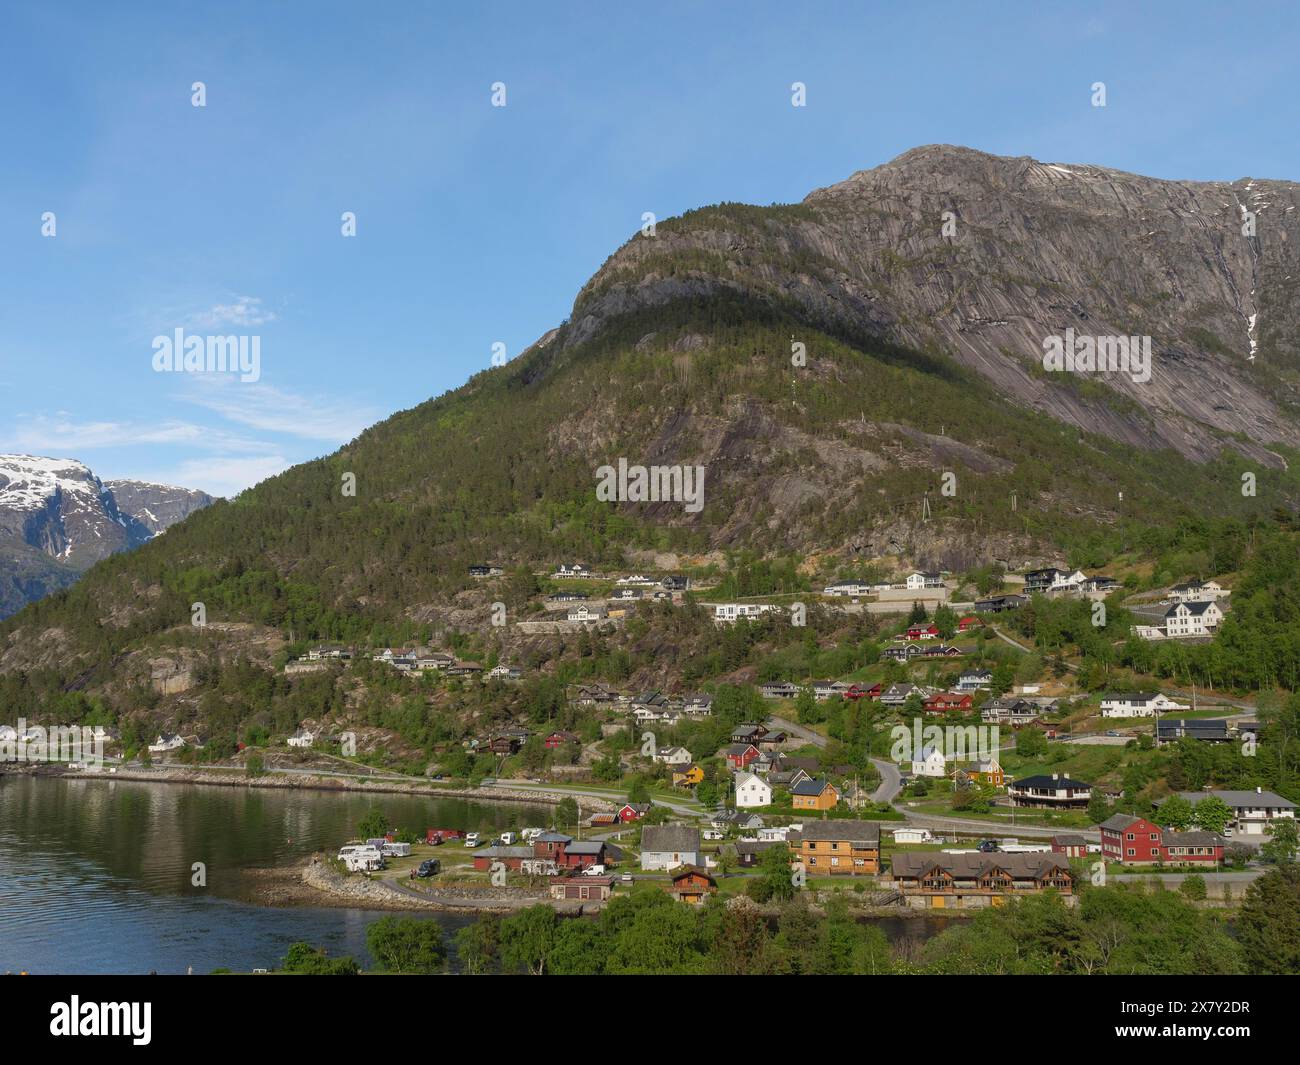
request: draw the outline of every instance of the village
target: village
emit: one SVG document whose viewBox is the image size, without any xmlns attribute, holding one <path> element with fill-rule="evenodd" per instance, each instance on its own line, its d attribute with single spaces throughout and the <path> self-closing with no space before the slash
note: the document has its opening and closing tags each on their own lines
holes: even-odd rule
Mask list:
<svg viewBox="0 0 1300 1065">
<path fill-rule="evenodd" d="M 1122 812 L 1125 790 L 1114 778 L 1122 756 L 1141 757 L 1177 744 L 1238 747 L 1259 743 L 1259 724 L 1247 703 L 1174 690 L 1083 692 L 1069 668 L 1041 669 L 1032 678 L 1017 667 L 1031 652 L 1002 623 L 1036 599 L 1084 601 L 1097 614 L 1123 590 L 1116 578 L 1050 567 L 1004 577 L 1003 591 L 960 600 L 949 574 L 916 570 L 892 581 L 836 580 L 818 594 L 722 601 L 684 574 L 605 576 L 566 562 L 541 585 L 539 610 L 515 624 L 542 631 L 610 633 L 649 602 L 663 609 L 703 608 L 723 628 L 740 624 L 803 625 L 809 610 L 871 615 L 880 626 L 876 664 L 843 677 L 780 676 L 755 681 L 741 720 L 733 698 L 712 690 L 628 690 L 594 680 L 568 685 L 566 726 L 543 730 L 521 720 L 463 740 L 461 753 L 435 779 L 464 779 L 481 788 L 522 788 L 571 806 L 562 821 L 493 836 L 467 826 L 416 833 L 394 853 L 394 838 L 375 839 L 339 857 L 358 875 L 407 876 L 418 889 L 438 881 L 542 889 L 558 904 L 595 904 L 647 880 L 686 903 L 749 889 L 772 858 L 800 887 L 835 889 L 846 876 L 865 903 L 914 909 L 974 909 L 1049 890 L 1073 899 L 1079 877 L 1226 872 L 1224 897 L 1282 821 L 1293 834 L 1295 804 L 1263 788 L 1175 791 L 1150 818 Z M 1212 637 L 1229 609 L 1230 591 L 1215 581 L 1192 581 L 1133 598 L 1131 635 L 1143 641 L 1202 642 Z M 365 651 L 371 661 L 431 683 L 519 686 L 528 676 L 522 666 L 417 647 Z M 844 750 L 825 724 L 848 718 L 865 723 L 866 760 L 836 759 Z M 360 650 L 320 644 L 285 666 L 290 671 L 346 664 Z M 338 737 L 305 725 L 284 742 L 299 749 L 330 747 Z M 501 566 L 470 566 L 474 581 L 503 579 Z M 990 645 L 1012 656 L 988 665 Z"/>
</svg>

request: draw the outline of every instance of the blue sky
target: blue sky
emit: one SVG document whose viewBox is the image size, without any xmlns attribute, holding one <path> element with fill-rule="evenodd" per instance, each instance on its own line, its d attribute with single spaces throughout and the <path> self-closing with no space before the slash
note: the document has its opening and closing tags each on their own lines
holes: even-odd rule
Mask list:
<svg viewBox="0 0 1300 1065">
<path fill-rule="evenodd" d="M 449 389 L 489 365 L 494 341 L 513 355 L 568 315 L 576 291 L 651 210 L 661 218 L 719 200 L 788 203 L 920 144 L 942 142 L 1056 162 L 1089 162 L 1174 179 L 1298 178 L 1300 18 L 1283 4 L 1252 4 L 1249 17 L 1225 5 L 1100 3 L 618 3 L 203 3 L 63 4 L 7 2 L 0 19 L 0 450 L 81 458 L 103 477 L 139 477 L 231 494 L 293 463 L 330 452 L 372 422 Z M 254 384 L 152 370 L 152 338 L 175 331 L 260 335 L 261 379 Z M 357 213 L 357 237 L 340 236 L 342 212 Z M 791 107 L 791 82 L 807 84 L 807 107 Z M 1091 107 L 1092 82 L 1107 83 L 1107 107 Z M 507 107 L 491 107 L 490 85 L 505 82 Z M 206 83 L 207 107 L 191 106 L 192 82 Z M 41 236 L 43 213 L 55 213 L 57 236 Z"/>
</svg>

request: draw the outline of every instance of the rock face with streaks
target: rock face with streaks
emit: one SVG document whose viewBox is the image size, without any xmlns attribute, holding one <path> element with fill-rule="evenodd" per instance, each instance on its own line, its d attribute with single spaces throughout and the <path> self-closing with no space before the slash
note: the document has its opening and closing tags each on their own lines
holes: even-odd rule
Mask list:
<svg viewBox="0 0 1300 1065">
<path fill-rule="evenodd" d="M 1256 459 L 1280 466 L 1269 444 L 1300 446 L 1300 335 L 1300 187 L 1293 182 L 1257 179 L 1205 183 L 1159 180 L 1088 165 L 1043 163 L 947 146 L 928 146 L 812 193 L 799 205 L 757 208 L 723 204 L 658 224 L 654 238 L 636 236 L 615 253 L 579 294 L 564 343 L 572 345 L 598 333 L 604 322 L 630 310 L 728 290 L 793 307 L 817 328 L 831 327 L 956 359 L 993 381 L 1007 399 L 1140 448 L 1171 448 L 1203 462 L 1218 453 L 1223 434 L 1233 434 Z M 1153 359 L 1149 382 L 1124 373 L 1094 374 L 1084 386 L 1043 369 L 1044 339 L 1068 330 L 1092 336 L 1150 336 Z"/>
</svg>

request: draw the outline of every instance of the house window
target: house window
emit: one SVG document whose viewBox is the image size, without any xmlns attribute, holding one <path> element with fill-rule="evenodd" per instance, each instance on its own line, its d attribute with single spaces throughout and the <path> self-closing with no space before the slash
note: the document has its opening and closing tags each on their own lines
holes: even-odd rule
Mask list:
<svg viewBox="0 0 1300 1065">
<path fill-rule="evenodd" d="M 1126 850 L 1127 856 L 1133 857 L 1137 854 L 1134 848 L 1130 848 Z"/>
</svg>

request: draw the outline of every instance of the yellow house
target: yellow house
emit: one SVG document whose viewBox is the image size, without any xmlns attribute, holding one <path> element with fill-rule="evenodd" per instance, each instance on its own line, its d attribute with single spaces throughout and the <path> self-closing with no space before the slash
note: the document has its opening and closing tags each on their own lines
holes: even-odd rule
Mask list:
<svg viewBox="0 0 1300 1065">
<path fill-rule="evenodd" d="M 835 786 L 825 779 L 808 778 L 798 782 L 791 790 L 793 809 L 826 810 L 836 807 L 840 797 Z"/>
<path fill-rule="evenodd" d="M 680 769 L 675 769 L 672 773 L 672 785 L 680 787 L 691 787 L 702 783 L 704 779 L 704 771 L 700 766 L 692 764 Z"/>
</svg>

